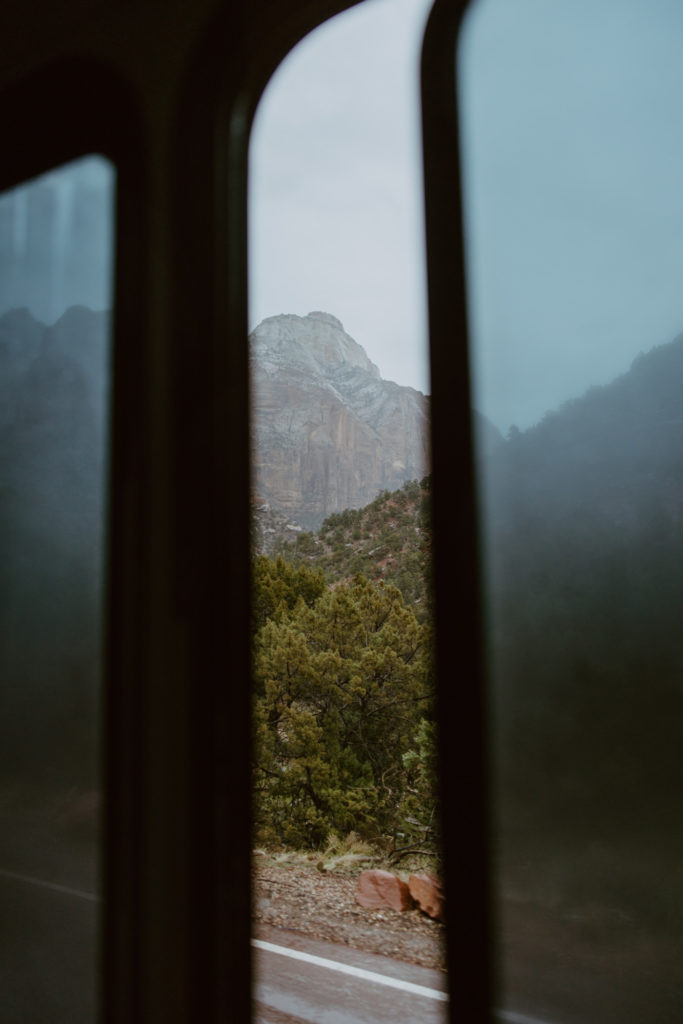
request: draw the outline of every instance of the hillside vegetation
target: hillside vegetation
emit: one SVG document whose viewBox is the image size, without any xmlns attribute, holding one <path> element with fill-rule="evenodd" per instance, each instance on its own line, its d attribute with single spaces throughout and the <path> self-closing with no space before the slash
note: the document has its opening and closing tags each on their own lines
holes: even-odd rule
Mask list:
<svg viewBox="0 0 683 1024">
<path fill-rule="evenodd" d="M 431 480 L 428 476 L 419 481 L 409 481 L 396 491 L 383 491 L 370 503 L 361 509 L 349 509 L 327 516 L 318 532 L 301 532 L 292 540 L 281 539 L 273 545 L 272 551 L 293 565 L 314 567 L 320 570 L 329 585 L 351 580 L 359 572 L 376 582 L 383 581 L 398 588 L 404 600 L 421 623 L 429 620 L 431 595 Z"/>
<path fill-rule="evenodd" d="M 562 900 L 596 900 L 640 921 L 673 924 L 682 901 L 681 884 L 673 881 L 683 848 L 680 803 L 683 775 L 680 753 L 683 712 L 683 646 L 680 641 L 683 578 L 683 338 L 639 358 L 625 375 L 547 415 L 541 424 L 479 451 L 482 545 L 484 559 L 486 635 L 498 846 L 505 883 L 526 889 L 530 876 L 518 873 L 533 864 L 534 885 L 546 885 Z M 429 480 L 378 496 L 369 506 L 329 516 L 317 533 L 298 532 L 295 540 L 274 546 L 288 571 L 316 572 L 326 594 L 319 607 L 329 624 L 333 594 L 351 605 L 359 598 L 357 573 L 380 594 L 396 585 L 401 616 L 409 610 L 420 627 L 429 630 Z M 320 639 L 302 608 L 287 621 L 309 651 Z M 419 713 L 400 755 L 419 753 L 419 728 L 432 718 Z M 671 879 L 669 896 L 652 885 L 661 870 Z M 339 828 L 357 812 L 345 801 Z M 311 727 L 321 728 L 319 711 L 312 710 Z M 652 873 L 652 850 L 657 850 L 658 870 Z M 380 742 L 392 744 L 391 727 Z M 407 793 L 414 783 L 405 775 Z"/>
<path fill-rule="evenodd" d="M 495 747 L 498 846 L 505 885 L 571 907 L 591 905 L 638 927 L 681 930 L 683 893 L 679 866 L 683 849 L 681 727 L 683 720 L 683 646 L 680 639 L 683 575 L 683 337 L 640 357 L 623 377 L 570 402 L 524 433 L 516 432 L 481 466 L 488 648 Z"/>
<path fill-rule="evenodd" d="M 427 626 L 419 623 L 396 587 L 357 574 L 352 580 L 327 587 L 320 571 L 259 555 L 254 568 L 254 702 L 255 756 L 254 773 L 257 835 L 262 843 L 317 848 L 327 843 L 330 837 L 355 831 L 363 838 L 389 847 L 394 854 L 433 842 L 436 834 L 435 751 L 430 633 Z"/>
<path fill-rule="evenodd" d="M 683 592 L 683 391 L 683 338 L 639 358 L 629 372 L 608 386 L 593 390 L 548 416 L 533 429 L 513 436 L 485 466 L 484 517 L 488 569 L 489 623 L 505 773 L 502 783 L 519 812 L 540 814 L 555 827 L 617 829 L 625 836 L 645 827 L 669 831 L 683 780 L 680 755 L 680 724 L 683 653 L 679 634 Z"/>
</svg>

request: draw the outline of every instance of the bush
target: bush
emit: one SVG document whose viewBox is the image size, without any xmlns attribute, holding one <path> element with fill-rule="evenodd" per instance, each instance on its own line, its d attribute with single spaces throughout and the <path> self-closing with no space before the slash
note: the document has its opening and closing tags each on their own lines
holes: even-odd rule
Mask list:
<svg viewBox="0 0 683 1024">
<path fill-rule="evenodd" d="M 286 844 L 317 848 L 331 832 L 344 833 L 355 829 L 364 839 L 397 828 L 409 774 L 415 775 L 415 767 L 403 758 L 414 747 L 422 718 L 429 711 L 429 655 L 427 635 L 394 587 L 373 584 L 361 575 L 352 582 L 325 593 L 310 607 L 300 600 L 290 613 L 265 624 L 256 638 L 254 664 L 256 691 L 254 715 L 256 756 L 255 780 L 257 824 Z"/>
</svg>

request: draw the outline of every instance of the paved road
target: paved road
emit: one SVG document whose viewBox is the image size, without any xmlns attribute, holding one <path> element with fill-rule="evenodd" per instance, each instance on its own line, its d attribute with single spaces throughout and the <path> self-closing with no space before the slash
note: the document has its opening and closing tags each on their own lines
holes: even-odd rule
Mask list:
<svg viewBox="0 0 683 1024">
<path fill-rule="evenodd" d="M 401 1024 L 443 1024 L 447 1020 L 448 1004 L 446 976 L 441 972 L 358 951 L 333 943 L 317 941 L 276 928 L 260 926 L 253 941 L 255 974 L 255 1024 Z M 551 1022 L 511 1010 L 498 1010 L 493 1014 L 497 1024 L 551 1024 Z"/>
<path fill-rule="evenodd" d="M 0 867 L 0 983 L 2 1024 L 86 1024 L 94 1019 L 96 959 L 97 895 L 87 890 Z M 360 953 L 340 946 L 307 941 L 288 932 L 261 931 L 255 941 L 257 1021 L 270 1024 L 293 1020 L 315 1024 L 345 1024 L 362 1021 L 366 1024 L 443 1024 L 446 997 L 443 974 Z"/>
<path fill-rule="evenodd" d="M 300 1024 L 349 1024 L 363 1020 L 364 1024 L 441 1024 L 445 1019 L 444 975 L 337 946 L 308 941 L 289 933 L 271 929 L 255 938 L 257 1022 L 272 1024 L 296 1021 Z M 97 898 L 94 892 L 0 868 L 0 1018 L 3 1024 L 86 1024 L 94 1019 L 96 958 Z"/>
<path fill-rule="evenodd" d="M 444 1024 L 447 1018 L 446 980 L 443 973 L 357 951 L 341 945 L 315 941 L 288 931 L 260 926 L 253 940 L 255 972 L 255 1024 Z M 83 1024 L 94 1020 L 95 1006 L 97 919 L 98 896 L 88 889 L 0 868 L 0 1018 L 3 1024 Z M 502 1024 L 557 1024 L 513 1011 L 499 1011 L 496 1019 Z"/>
<path fill-rule="evenodd" d="M 94 1020 L 97 943 L 97 902 L 92 893 L 56 883 L 47 882 L 17 873 L 0 870 L 0 1019 L 3 1024 L 86 1024 Z"/>
<path fill-rule="evenodd" d="M 385 957 L 359 952 L 337 944 L 320 942 L 273 928 L 259 928 L 254 941 L 256 1024 L 283 1024 L 295 1021 L 299 1024 L 350 1024 L 361 1021 L 365 1024 L 442 1024 L 446 1019 L 447 996 L 444 975 L 440 972 L 394 961 Z"/>
</svg>

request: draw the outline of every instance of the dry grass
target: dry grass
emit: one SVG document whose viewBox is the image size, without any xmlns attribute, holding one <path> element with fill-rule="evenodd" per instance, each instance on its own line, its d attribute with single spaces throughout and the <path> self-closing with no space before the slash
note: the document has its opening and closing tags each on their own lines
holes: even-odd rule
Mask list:
<svg viewBox="0 0 683 1024">
<path fill-rule="evenodd" d="M 323 850 L 314 851 L 285 848 L 261 848 L 255 851 L 255 855 L 266 857 L 280 867 L 315 867 L 318 871 L 339 874 L 354 874 L 369 868 L 379 868 L 390 870 L 401 877 L 407 878 L 409 874 L 424 872 L 435 873 L 435 858 L 418 854 L 412 855 L 401 862 L 400 869 L 392 864 L 390 856 L 386 849 L 362 839 L 352 830 L 346 837 L 340 837 L 331 833 Z"/>
</svg>

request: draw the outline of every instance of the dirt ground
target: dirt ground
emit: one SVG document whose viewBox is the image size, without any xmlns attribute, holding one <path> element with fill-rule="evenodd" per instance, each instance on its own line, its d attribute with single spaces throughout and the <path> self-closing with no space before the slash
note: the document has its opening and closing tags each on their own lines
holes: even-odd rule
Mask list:
<svg viewBox="0 0 683 1024">
<path fill-rule="evenodd" d="M 614 907 L 583 901 L 566 902 L 544 895 L 537 886 L 532 895 L 511 890 L 499 901 L 495 943 L 501 974 L 495 1003 L 536 1018 L 575 1024 L 677 1024 L 683 1021 L 682 929 L 669 926 L 668 930 L 616 911 Z M 358 873 L 370 864 L 319 871 L 314 862 L 288 861 L 263 854 L 254 857 L 254 921 L 444 971 L 444 927 L 415 909 L 401 913 L 390 910 L 364 910 L 355 901 Z"/>
<path fill-rule="evenodd" d="M 416 909 L 400 912 L 389 909 L 371 910 L 362 908 L 355 899 L 359 871 L 319 870 L 314 866 L 276 861 L 263 853 L 254 857 L 253 900 L 255 921 L 287 929 L 319 939 L 346 944 L 358 950 L 385 955 L 419 965 L 443 970 L 445 966 L 444 949 L 444 926 Z"/>
</svg>

